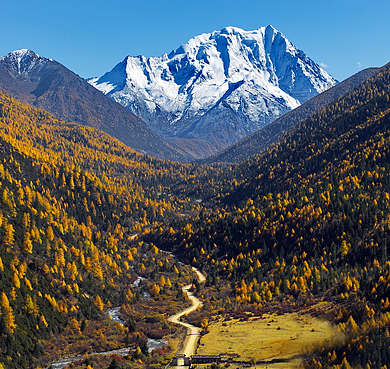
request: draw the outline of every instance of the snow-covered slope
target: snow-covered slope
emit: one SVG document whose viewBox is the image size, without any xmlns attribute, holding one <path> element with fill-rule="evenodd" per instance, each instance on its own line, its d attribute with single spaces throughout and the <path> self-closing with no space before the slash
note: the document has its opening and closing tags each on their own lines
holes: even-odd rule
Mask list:
<svg viewBox="0 0 390 369">
<path fill-rule="evenodd" d="M 334 85 L 336 80 L 287 40 L 284 35 L 271 26 L 266 26 L 254 31 L 247 31 L 234 27 L 229 27 L 193 38 L 176 50 L 159 57 L 129 56 L 100 78 L 94 78 L 88 82 L 147 122 L 151 128 L 162 135 L 205 139 L 216 143 L 219 148 L 229 145 L 255 131 L 319 93 Z"/>
</svg>

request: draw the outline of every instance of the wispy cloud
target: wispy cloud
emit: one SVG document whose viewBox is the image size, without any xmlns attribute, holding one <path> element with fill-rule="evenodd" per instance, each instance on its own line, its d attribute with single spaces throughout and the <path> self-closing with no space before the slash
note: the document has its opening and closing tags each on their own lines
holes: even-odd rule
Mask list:
<svg viewBox="0 0 390 369">
<path fill-rule="evenodd" d="M 330 66 L 322 62 L 320 62 L 319 65 L 323 68 L 325 69 L 330 67 Z"/>
<path fill-rule="evenodd" d="M 364 66 L 362 62 L 357 62 L 358 69 L 359 68 L 363 68 Z"/>
</svg>

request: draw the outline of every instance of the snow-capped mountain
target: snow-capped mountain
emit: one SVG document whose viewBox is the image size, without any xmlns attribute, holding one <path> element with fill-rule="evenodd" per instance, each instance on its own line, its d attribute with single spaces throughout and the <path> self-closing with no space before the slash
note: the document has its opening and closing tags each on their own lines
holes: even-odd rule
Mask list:
<svg viewBox="0 0 390 369">
<path fill-rule="evenodd" d="M 129 56 L 102 77 L 89 80 L 91 84 L 147 122 L 152 129 L 164 136 L 171 136 L 203 139 L 213 142 L 219 150 L 259 129 L 312 97 L 336 84 L 336 80 L 287 40 L 285 36 L 270 25 L 253 31 L 245 31 L 235 27 L 231 27 L 194 37 L 175 51 L 160 57 Z"/>
</svg>

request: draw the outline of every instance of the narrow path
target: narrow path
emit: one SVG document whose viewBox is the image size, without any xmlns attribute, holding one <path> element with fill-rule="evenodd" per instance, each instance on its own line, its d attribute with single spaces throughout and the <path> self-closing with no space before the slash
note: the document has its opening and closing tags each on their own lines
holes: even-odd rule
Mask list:
<svg viewBox="0 0 390 369">
<path fill-rule="evenodd" d="M 171 323 L 179 324 L 187 328 L 187 333 L 182 351 L 179 353 L 185 355 L 188 357 L 192 356 L 196 350 L 198 340 L 200 336 L 201 329 L 190 324 L 189 323 L 181 322 L 180 319 L 183 315 L 188 314 L 194 311 L 199 307 L 202 306 L 202 302 L 189 291 L 192 286 L 192 284 L 182 287 L 182 291 L 186 292 L 188 297 L 192 303 L 192 305 L 184 310 L 168 318 L 168 321 L 173 322 Z M 196 268 L 192 267 L 193 271 L 197 274 L 199 282 L 202 283 L 206 280 L 205 276 Z"/>
</svg>

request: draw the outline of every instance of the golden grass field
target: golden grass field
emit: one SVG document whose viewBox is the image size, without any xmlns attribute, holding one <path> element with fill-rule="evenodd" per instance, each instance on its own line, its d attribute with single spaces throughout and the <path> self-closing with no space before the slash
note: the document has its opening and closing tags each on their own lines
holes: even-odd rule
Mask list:
<svg viewBox="0 0 390 369">
<path fill-rule="evenodd" d="M 298 356 L 314 348 L 319 345 L 342 340 L 343 336 L 331 323 L 308 315 L 300 315 L 295 313 L 280 315 L 265 315 L 261 318 L 251 318 L 247 321 L 229 320 L 220 319 L 210 324 L 208 333 L 201 338 L 197 354 L 224 354 L 232 357 L 238 355 L 237 360 L 250 361 L 269 361 L 273 359 L 289 359 L 288 363 L 269 363 L 255 366 L 261 368 L 298 368 L 301 361 Z"/>
</svg>

